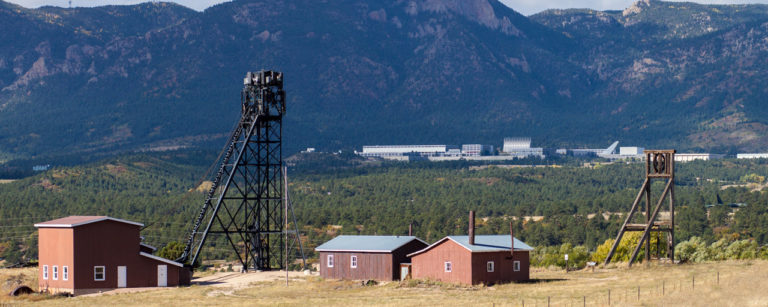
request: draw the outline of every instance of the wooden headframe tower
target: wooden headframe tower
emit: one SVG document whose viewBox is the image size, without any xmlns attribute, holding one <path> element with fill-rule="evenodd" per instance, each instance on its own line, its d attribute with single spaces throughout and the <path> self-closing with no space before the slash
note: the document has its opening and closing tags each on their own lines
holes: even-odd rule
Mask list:
<svg viewBox="0 0 768 307">
<path fill-rule="evenodd" d="M 667 233 L 666 256 L 670 259 L 674 259 L 674 249 L 675 245 L 674 232 L 674 162 L 675 150 L 644 150 L 646 165 L 646 178 L 621 228 L 612 247 L 605 260 L 605 266 L 610 262 L 626 231 L 642 231 L 643 233 L 629 260 L 630 268 L 636 258 L 642 246 L 645 246 L 645 261 L 651 261 L 651 247 L 650 232 Z M 652 199 L 651 188 L 653 180 L 666 180 L 666 185 L 660 197 L 655 203 L 652 211 L 651 201 Z M 635 213 L 639 210 L 643 198 L 645 198 L 645 224 L 631 224 Z M 669 201 L 669 220 L 657 221 L 658 215 L 667 197 Z M 657 258 L 661 259 L 659 247 L 657 248 Z"/>
</svg>

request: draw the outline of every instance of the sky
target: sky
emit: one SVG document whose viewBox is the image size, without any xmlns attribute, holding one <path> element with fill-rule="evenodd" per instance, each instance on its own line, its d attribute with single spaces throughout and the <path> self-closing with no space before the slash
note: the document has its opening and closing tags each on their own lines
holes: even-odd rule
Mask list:
<svg viewBox="0 0 768 307">
<path fill-rule="evenodd" d="M 636 0 L 499 0 L 519 12 L 525 15 L 529 15 L 534 14 L 546 9 L 555 8 L 589 8 L 599 10 L 621 10 L 631 5 Z M 147 2 L 147 0 L 71 0 L 73 6 L 94 6 L 114 4 L 135 4 L 143 2 Z M 68 0 L 5 0 L 25 7 L 32 8 L 48 5 L 68 7 Z M 164 0 L 178 3 L 196 10 L 201 11 L 212 5 L 227 1 L 221 0 Z M 768 4 L 768 0 L 695 0 L 694 2 L 706 4 L 733 4 L 756 3 Z"/>
</svg>

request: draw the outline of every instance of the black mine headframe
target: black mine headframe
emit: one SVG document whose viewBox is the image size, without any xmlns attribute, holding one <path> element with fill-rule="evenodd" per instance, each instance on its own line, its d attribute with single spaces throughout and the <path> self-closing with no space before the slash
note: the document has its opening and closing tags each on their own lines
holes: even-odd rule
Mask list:
<svg viewBox="0 0 768 307">
<path fill-rule="evenodd" d="M 630 268 L 645 242 L 645 261 L 651 261 L 651 245 L 649 236 L 652 231 L 659 233 L 665 232 L 667 234 L 666 255 L 670 260 L 674 261 L 674 250 L 675 244 L 674 231 L 674 160 L 676 150 L 644 150 L 646 165 L 646 178 L 626 217 L 625 221 L 619 231 L 615 241 L 605 260 L 605 265 L 609 264 L 625 232 L 630 231 L 643 231 L 641 238 L 629 259 Z M 653 180 L 666 180 L 666 185 L 652 212 L 651 210 L 651 187 Z M 645 196 L 645 223 L 631 224 L 634 214 L 638 211 L 643 196 Z M 669 219 L 665 221 L 657 221 L 658 214 L 666 198 L 669 198 Z M 661 260 L 659 247 L 657 249 L 657 258 Z"/>
<path fill-rule="evenodd" d="M 293 237 L 293 244 L 300 244 L 298 229 L 287 231 L 289 202 L 286 187 L 281 145 L 282 137 L 282 121 L 286 108 L 282 73 L 274 71 L 247 72 L 241 94 L 241 118 L 231 133 L 227 145 L 217 159 L 218 172 L 212 180 L 212 185 L 187 240 L 184 252 L 178 261 L 192 265 L 196 264 L 206 240 L 210 234 L 223 234 L 243 266 L 243 270 L 268 270 L 282 268 L 287 265 L 287 242 L 290 233 Z M 199 230 L 205 224 L 204 231 Z"/>
</svg>

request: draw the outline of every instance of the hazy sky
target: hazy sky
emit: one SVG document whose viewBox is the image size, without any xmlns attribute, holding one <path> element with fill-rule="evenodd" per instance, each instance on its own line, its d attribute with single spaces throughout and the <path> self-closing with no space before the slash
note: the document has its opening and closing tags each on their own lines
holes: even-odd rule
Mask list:
<svg viewBox="0 0 768 307">
<path fill-rule="evenodd" d="M 533 14 L 549 8 L 590 8 L 599 10 L 618 9 L 623 9 L 631 5 L 636 0 L 500 0 L 517 11 L 527 15 Z M 73 6 L 92 6 L 114 4 L 134 4 L 148 1 L 144 0 L 72 0 Z M 27 7 L 34 8 L 45 5 L 51 5 L 64 7 L 68 6 L 68 0 L 5 0 Z M 227 2 L 223 0 L 163 0 L 166 1 L 172 1 L 197 10 L 202 10 L 216 3 Z M 759 3 L 768 4 L 768 0 L 696 0 L 691 2 L 714 4 Z"/>
</svg>

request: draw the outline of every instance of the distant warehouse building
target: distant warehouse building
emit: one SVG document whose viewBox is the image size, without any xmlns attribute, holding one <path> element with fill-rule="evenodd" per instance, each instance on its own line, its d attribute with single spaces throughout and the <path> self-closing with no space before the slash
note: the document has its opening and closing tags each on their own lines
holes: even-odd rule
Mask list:
<svg viewBox="0 0 768 307">
<path fill-rule="evenodd" d="M 67 292 L 76 295 L 127 287 L 163 287 L 189 284 L 191 272 L 180 263 L 152 255 L 156 248 L 142 243 L 139 231 L 143 224 L 104 216 L 72 216 L 35 224 L 39 233 L 39 261 L 38 284 L 40 291 L 55 293 Z"/>
<path fill-rule="evenodd" d="M 745 153 L 741 154 L 737 154 L 737 159 L 755 159 L 768 158 L 768 153 Z"/>
<path fill-rule="evenodd" d="M 377 280 L 398 280 L 403 279 L 410 274 L 410 259 L 409 254 L 424 248 L 429 245 L 420 239 L 413 236 L 357 236 L 341 235 L 319 246 L 315 250 L 319 253 L 320 263 L 320 276 L 324 278 L 335 279 L 366 280 L 370 279 Z"/>
<path fill-rule="evenodd" d="M 643 156 L 644 154 L 644 148 L 642 147 L 637 147 L 631 146 L 633 147 L 620 147 L 619 150 L 619 155 L 624 157 L 631 156 Z"/>
<path fill-rule="evenodd" d="M 513 156 L 519 158 L 533 157 L 544 158 L 543 148 L 531 148 L 531 138 L 527 137 L 508 137 L 504 139 L 504 143 L 502 148 L 502 152 L 507 155 Z"/>
<path fill-rule="evenodd" d="M 482 156 L 491 155 L 494 150 L 494 145 L 470 144 L 463 144 L 461 150 L 461 156 Z"/>
<path fill-rule="evenodd" d="M 698 160 L 710 160 L 723 158 L 725 156 L 722 154 L 700 153 L 675 153 L 674 158 L 675 162 L 686 162 Z"/>
<path fill-rule="evenodd" d="M 451 152 L 455 154 L 461 154 L 457 146 L 445 145 L 376 145 L 372 146 L 363 146 L 363 151 L 359 155 L 366 157 L 378 157 L 382 158 L 401 157 L 405 157 L 412 155 L 423 157 L 438 156 L 444 156 Z"/>
</svg>

